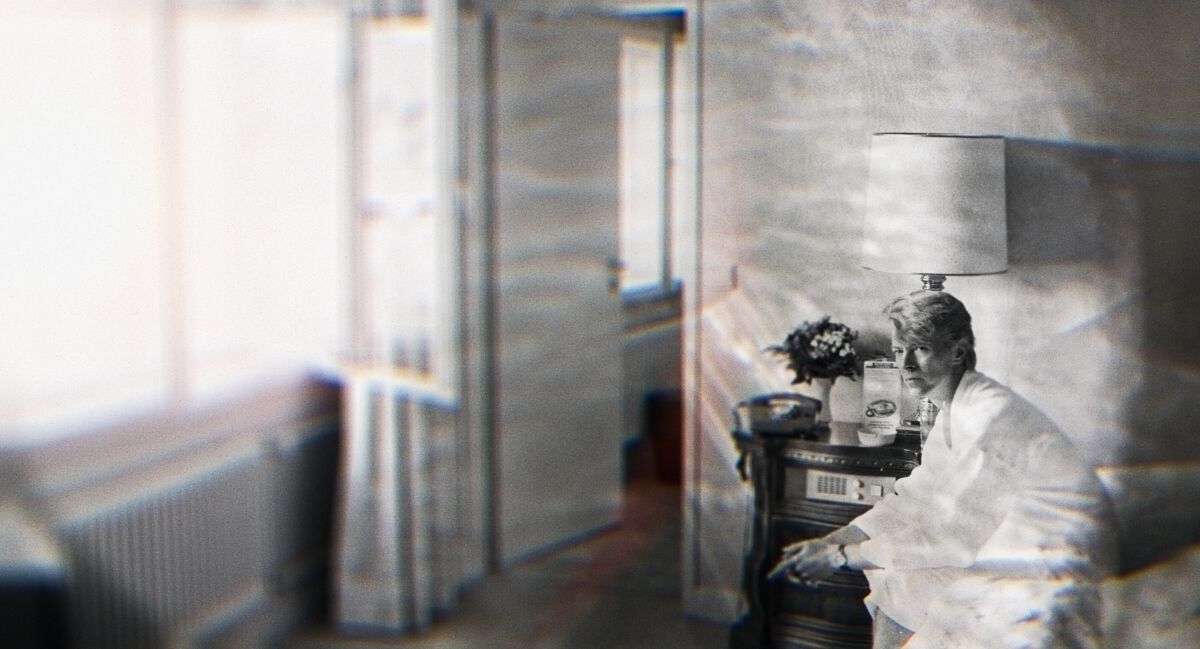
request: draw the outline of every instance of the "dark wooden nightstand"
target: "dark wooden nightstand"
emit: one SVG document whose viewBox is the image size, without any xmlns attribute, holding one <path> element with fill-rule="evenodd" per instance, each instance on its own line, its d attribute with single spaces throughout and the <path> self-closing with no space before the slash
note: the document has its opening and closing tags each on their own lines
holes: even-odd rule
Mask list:
<svg viewBox="0 0 1200 649">
<path fill-rule="evenodd" d="M 813 586 L 767 581 L 765 576 L 779 558 L 782 547 L 794 541 L 821 536 L 848 523 L 894 489 L 894 482 L 919 466 L 920 448 L 905 438 L 885 447 L 859 447 L 856 423 L 835 422 L 831 427 L 819 427 L 807 438 L 784 437 L 739 430 L 732 432 L 743 458 L 739 465 L 743 479 L 751 482 L 754 492 L 752 545 L 743 561 L 743 591 L 750 609 L 733 627 L 729 644 L 736 649 L 869 649 L 871 645 L 871 621 L 862 601 L 869 589 L 862 572 L 843 569 Z"/>
</svg>

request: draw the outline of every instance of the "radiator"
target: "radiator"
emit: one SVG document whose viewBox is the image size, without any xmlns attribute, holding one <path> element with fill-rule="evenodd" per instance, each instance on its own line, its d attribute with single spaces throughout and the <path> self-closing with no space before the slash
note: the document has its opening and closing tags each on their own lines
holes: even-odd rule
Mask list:
<svg viewBox="0 0 1200 649">
<path fill-rule="evenodd" d="M 70 567 L 68 598 L 73 646 L 83 649 L 154 649 L 194 644 L 192 636 L 212 619 L 235 614 L 263 597 L 266 566 L 279 564 L 279 557 L 270 557 L 264 522 L 270 518 L 268 462 L 260 455 L 242 458 L 163 489 L 139 495 L 115 507 L 68 523 L 62 530 Z"/>
<path fill-rule="evenodd" d="M 67 602 L 72 646 L 81 649 L 199 649 L 215 645 L 258 646 L 263 638 L 283 634 L 309 614 L 309 600 L 324 594 L 337 449 L 337 417 L 335 412 L 297 421 L 269 422 L 259 429 L 273 431 L 271 435 L 248 431 L 103 476 L 89 476 L 87 484 L 69 488 L 57 498 L 54 518 L 67 565 Z"/>
</svg>

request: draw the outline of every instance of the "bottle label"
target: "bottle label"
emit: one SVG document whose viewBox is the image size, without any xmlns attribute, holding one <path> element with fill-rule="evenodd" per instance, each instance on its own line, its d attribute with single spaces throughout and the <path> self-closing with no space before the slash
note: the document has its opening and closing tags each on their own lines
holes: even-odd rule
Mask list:
<svg viewBox="0 0 1200 649">
<path fill-rule="evenodd" d="M 894 361 L 874 360 L 864 362 L 863 384 L 864 430 L 876 433 L 893 433 L 900 422 L 900 405 L 901 387 L 898 367 Z"/>
</svg>

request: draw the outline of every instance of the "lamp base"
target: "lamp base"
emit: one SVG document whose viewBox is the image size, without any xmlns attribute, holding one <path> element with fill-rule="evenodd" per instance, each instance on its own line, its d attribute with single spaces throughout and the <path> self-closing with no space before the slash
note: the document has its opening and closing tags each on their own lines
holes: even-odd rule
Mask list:
<svg viewBox="0 0 1200 649">
<path fill-rule="evenodd" d="M 946 275 L 936 274 L 921 274 L 921 278 L 924 290 L 935 291 L 942 291 L 944 288 L 944 283 L 946 279 Z"/>
</svg>

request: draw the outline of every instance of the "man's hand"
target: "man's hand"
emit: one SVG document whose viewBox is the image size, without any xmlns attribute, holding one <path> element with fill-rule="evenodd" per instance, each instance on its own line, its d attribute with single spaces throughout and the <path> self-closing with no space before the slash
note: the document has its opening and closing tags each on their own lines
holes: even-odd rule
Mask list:
<svg viewBox="0 0 1200 649">
<path fill-rule="evenodd" d="M 794 583 L 812 584 L 833 574 L 839 564 L 839 545 L 823 537 L 799 542 L 785 546 L 780 560 L 768 575 L 768 579 L 774 580 L 783 577 Z"/>
</svg>

